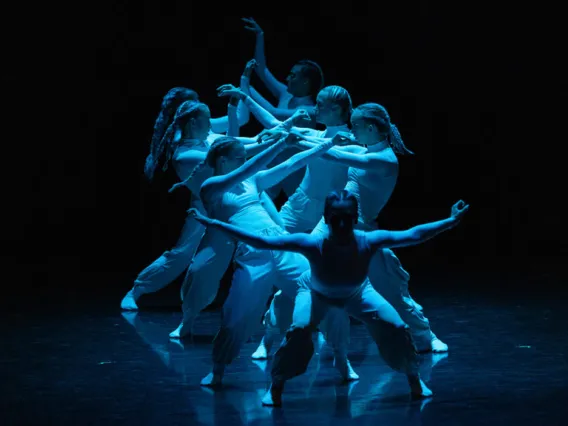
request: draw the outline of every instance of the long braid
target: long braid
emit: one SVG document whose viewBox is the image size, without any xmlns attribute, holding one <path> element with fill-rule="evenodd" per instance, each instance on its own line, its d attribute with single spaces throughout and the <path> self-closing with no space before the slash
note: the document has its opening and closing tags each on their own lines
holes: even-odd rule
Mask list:
<svg viewBox="0 0 568 426">
<path fill-rule="evenodd" d="M 233 148 L 238 145 L 243 143 L 232 137 L 225 136 L 227 137 L 221 137 L 215 140 L 211 146 L 204 161 L 201 162 L 196 166 L 185 180 L 177 183 L 170 188 L 169 192 L 173 192 L 177 188 L 184 186 L 199 172 L 205 167 L 215 168 L 216 161 L 219 157 L 228 155 Z"/>
<path fill-rule="evenodd" d="M 403 142 L 401 135 L 396 125 L 391 123 L 388 136 L 390 145 L 395 153 L 402 155 L 414 155 L 414 152 L 408 149 Z"/>
<path fill-rule="evenodd" d="M 380 133 L 387 135 L 387 139 L 389 144 L 395 153 L 402 155 L 413 155 L 414 153 L 406 147 L 402 140 L 402 138 L 397 126 L 391 123 L 390 117 L 386 109 L 381 105 L 374 103 L 366 103 L 357 107 L 354 112 L 355 112 L 369 122 L 375 125 Z"/>
<path fill-rule="evenodd" d="M 152 181 L 159 160 L 164 150 L 164 136 L 179 106 L 184 102 L 188 100 L 192 100 L 197 101 L 198 97 L 197 93 L 191 89 L 180 87 L 176 87 L 169 90 L 163 99 L 160 111 L 156 120 L 150 146 L 150 152 L 145 161 L 144 172 L 148 180 Z"/>
</svg>

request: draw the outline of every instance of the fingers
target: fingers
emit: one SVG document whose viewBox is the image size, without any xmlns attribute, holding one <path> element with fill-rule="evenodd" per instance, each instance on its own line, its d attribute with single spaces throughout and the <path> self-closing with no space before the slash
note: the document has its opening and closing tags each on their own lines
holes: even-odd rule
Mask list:
<svg viewBox="0 0 568 426">
<path fill-rule="evenodd" d="M 231 84 L 226 84 L 219 86 L 217 89 L 217 91 L 232 90 L 236 88 Z"/>
</svg>

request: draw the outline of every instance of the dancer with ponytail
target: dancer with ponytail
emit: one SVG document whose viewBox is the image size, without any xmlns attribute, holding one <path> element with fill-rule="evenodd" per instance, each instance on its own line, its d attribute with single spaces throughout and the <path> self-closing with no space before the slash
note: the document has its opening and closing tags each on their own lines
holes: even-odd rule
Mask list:
<svg viewBox="0 0 568 426">
<path fill-rule="evenodd" d="M 302 232 L 309 233 L 315 228 L 322 216 L 326 197 L 331 191 L 338 191 L 344 188 L 347 181 L 348 166 L 324 159 L 325 155 L 309 163 L 302 181 L 294 193 L 281 208 L 280 214 L 286 230 L 291 233 Z M 293 123 L 279 121 L 243 92 L 237 89 L 227 86 L 221 90 L 220 96 L 238 96 L 255 116 L 278 127 L 266 133 L 278 136 L 283 129 L 292 129 L 298 134 L 319 138 L 330 138 L 343 132 L 346 136 L 345 140 L 351 140 L 348 126 L 352 110 L 352 100 L 347 90 L 339 86 L 327 86 L 319 92 L 314 112 L 317 122 L 326 126 L 326 130 L 320 131 L 292 127 Z M 274 296 L 270 307 L 264 317 L 266 332 L 256 351 L 252 355 L 253 359 L 266 359 L 278 333 L 286 330 L 292 322 L 293 301 L 278 290 Z M 332 341 L 336 367 L 350 369 L 347 364 L 348 337 L 349 333 L 342 321 L 342 327 L 330 327 L 327 338 Z M 354 145 L 332 148 L 348 151 L 360 151 L 360 147 Z M 327 323 L 333 324 L 334 315 L 330 315 Z M 319 345 L 323 344 L 323 335 L 318 335 Z M 357 375 L 351 371 L 351 379 L 356 379 Z"/>
<path fill-rule="evenodd" d="M 199 195 L 199 189 L 202 182 L 209 177 L 211 173 L 209 169 L 205 168 L 195 171 L 190 179 L 187 178 L 199 163 L 204 162 L 212 140 L 222 135 L 211 136 L 210 110 L 205 104 L 190 100 L 181 104 L 177 111 L 173 120 L 156 146 L 159 154 L 147 161 L 147 175 L 152 175 L 156 165 L 154 161 L 165 151 L 166 158 L 164 168 L 171 161 L 179 178 L 191 192 L 191 206 L 199 209 L 203 209 Z M 174 248 L 165 252 L 149 266 L 139 274 L 131 290 L 126 294 L 121 303 L 122 310 L 138 310 L 137 301 L 142 294 L 155 292 L 163 288 L 176 279 L 188 266 L 195 250 L 204 232 L 204 228 L 189 216 L 185 222 L 179 239 Z M 259 144 L 255 141 L 245 146 L 247 155 L 253 155 L 265 149 L 271 143 Z M 179 91 L 170 92 L 169 103 L 174 102 L 181 96 Z M 165 113 L 159 117 L 160 124 L 156 126 L 159 132 L 163 126 L 162 121 L 166 117 Z M 232 121 L 236 121 L 236 110 L 229 111 Z M 183 96 L 188 95 L 183 91 Z"/>
<path fill-rule="evenodd" d="M 262 400 L 263 405 L 279 406 L 285 382 L 305 372 L 313 353 L 311 333 L 331 307 L 340 307 L 366 325 L 384 360 L 392 369 L 406 374 L 412 396 L 423 398 L 433 395 L 420 378 L 416 351 L 408 327 L 390 304 L 370 285 L 367 276 L 375 252 L 382 249 L 420 244 L 442 232 L 457 225 L 469 207 L 461 200 L 452 207 L 450 217 L 440 221 L 422 224 L 404 231 L 389 231 L 379 230 L 364 232 L 354 230 L 360 211 L 356 196 L 344 189 L 339 193 L 333 192 L 327 196 L 323 219 L 329 228 L 321 235 L 296 234 L 272 235 L 251 232 L 235 223 L 205 217 L 195 209 L 191 212 L 201 224 L 218 229 L 258 250 L 282 251 L 301 254 L 308 259 L 311 268 L 305 272 L 310 275 L 311 287 L 300 285 L 295 298 L 293 324 L 287 332 L 285 341 L 276 353 L 272 369 L 272 384 Z"/>
<path fill-rule="evenodd" d="M 352 132 L 358 143 L 367 148 L 360 152 L 348 152 L 335 148 L 327 152 L 322 158 L 341 164 L 349 166 L 348 181 L 345 188 L 355 196 L 358 202 L 359 214 L 357 228 L 368 232 L 376 228 L 376 219 L 392 194 L 398 178 L 398 164 L 397 155 L 408 155 L 414 153 L 407 149 L 396 126 L 392 122 L 386 109 L 377 103 L 367 103 L 357 107 L 351 116 Z M 445 352 L 449 347 L 435 336 L 431 330 L 429 322 L 422 312 L 422 308 L 411 297 L 408 290 L 409 274 L 401 265 L 399 260 L 390 249 L 384 248 L 376 251 L 369 268 L 369 279 L 374 288 L 395 308 L 402 319 L 408 325 L 419 352 Z M 297 144 L 304 149 L 310 149 L 323 140 L 316 140 L 298 132 L 292 132 L 307 141 Z M 342 319 L 335 317 L 333 324 L 323 324 L 322 329 L 337 328 L 344 329 L 349 319 L 344 315 Z M 322 217 L 313 233 L 322 233 L 326 231 L 327 225 Z"/>
<path fill-rule="evenodd" d="M 213 176 L 203 183 L 200 194 L 209 216 L 246 228 L 251 232 L 261 235 L 282 235 L 287 234 L 268 214 L 260 203 L 259 194 L 264 190 L 276 184 L 292 172 L 305 165 L 311 160 L 321 155 L 335 144 L 340 142 L 340 138 L 335 138 L 310 150 L 298 153 L 285 162 L 275 167 L 266 169 L 267 164 L 290 143 L 292 138 L 286 137 L 281 139 L 272 146 L 253 158 L 245 162 L 246 155 L 242 143 L 234 138 L 226 137 L 217 140 L 211 147 L 207 156 L 206 163 L 213 168 Z M 214 386 L 221 383 L 226 366 L 232 362 L 249 336 L 253 333 L 264 310 L 265 304 L 271 293 L 273 284 L 290 297 L 295 297 L 298 279 L 309 267 L 305 258 L 297 254 L 256 250 L 245 244 L 239 244 L 235 253 L 235 261 L 238 266 L 235 272 L 228 297 L 223 307 L 222 325 L 214 340 L 212 372 L 201 381 L 202 386 Z M 210 284 L 193 282 L 193 286 Z"/>
</svg>

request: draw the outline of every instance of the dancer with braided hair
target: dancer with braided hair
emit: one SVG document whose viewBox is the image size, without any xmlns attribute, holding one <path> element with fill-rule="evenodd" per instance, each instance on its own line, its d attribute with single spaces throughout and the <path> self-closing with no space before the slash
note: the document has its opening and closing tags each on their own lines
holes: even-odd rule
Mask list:
<svg viewBox="0 0 568 426">
<path fill-rule="evenodd" d="M 304 178 L 294 193 L 281 208 L 280 215 L 287 232 L 310 232 L 315 228 L 323 214 L 325 198 L 329 192 L 343 189 L 347 181 L 348 166 L 325 160 L 326 154 L 308 164 Z M 348 125 L 352 111 L 351 97 L 345 88 L 338 86 L 327 86 L 319 92 L 314 112 L 317 122 L 326 126 L 325 131 L 293 127 L 293 123 L 279 121 L 242 91 L 228 87 L 222 88 L 220 96 L 237 96 L 244 102 L 255 117 L 261 118 L 277 127 L 266 134 L 274 133 L 277 137 L 282 129 L 292 129 L 299 134 L 328 140 L 334 136 L 349 131 Z M 266 359 L 278 333 L 287 330 L 292 320 L 293 301 L 278 290 L 274 296 L 270 308 L 266 313 L 263 321 L 266 327 L 266 332 L 256 351 L 252 355 L 253 359 Z M 347 362 L 349 324 L 345 325 L 343 321 L 337 327 L 332 326 L 335 315 L 331 315 L 326 323 L 330 325 L 327 337 L 332 343 L 336 368 L 345 371 L 352 381 L 359 378 Z M 353 145 L 332 148 L 348 151 L 359 151 L 360 147 Z M 318 334 L 318 344 L 322 345 L 324 340 L 323 335 Z M 345 140 L 352 140 L 347 133 Z"/>
<path fill-rule="evenodd" d="M 209 227 L 214 227 L 258 250 L 282 251 L 301 254 L 308 259 L 310 268 L 306 271 L 312 286 L 299 285 L 294 305 L 293 323 L 286 335 L 285 341 L 276 353 L 272 369 L 272 384 L 262 400 L 263 405 L 280 406 L 284 382 L 305 372 L 313 352 L 311 333 L 332 306 L 339 307 L 360 320 L 366 325 L 384 360 L 394 370 L 406 374 L 412 395 L 421 398 L 430 397 L 432 393 L 420 378 L 416 350 L 407 326 L 394 309 L 369 283 L 367 276 L 375 251 L 391 247 L 400 247 L 419 244 L 457 225 L 469 207 L 461 200 L 453 206 L 449 218 L 416 226 L 404 231 L 389 231 L 379 230 L 364 232 L 354 230 L 359 214 L 357 198 L 346 189 L 338 193 L 333 192 L 327 196 L 323 219 L 329 228 L 321 235 L 295 234 L 277 234 L 273 235 L 251 232 L 236 223 L 205 217 L 195 209 L 191 212 L 199 222 Z"/>
<path fill-rule="evenodd" d="M 375 103 L 367 103 L 356 107 L 351 118 L 353 134 L 358 143 L 366 147 L 360 152 L 348 152 L 335 148 L 326 153 L 322 158 L 341 164 L 349 166 L 348 179 L 345 189 L 349 190 L 357 199 L 359 208 L 358 229 L 369 231 L 375 229 L 377 217 L 390 198 L 398 179 L 398 162 L 396 154 L 403 155 L 414 154 L 405 147 L 397 127 L 391 122 L 387 109 Z M 390 249 L 385 248 L 376 251 L 369 268 L 369 279 L 374 288 L 395 308 L 402 319 L 408 325 L 419 352 L 444 352 L 448 350 L 448 346 L 438 338 L 431 330 L 429 322 L 422 312 L 422 307 L 413 300 L 408 291 L 409 274 L 401 265 L 399 260 Z M 297 144 L 304 149 L 310 149 L 323 140 L 317 140 L 296 131 L 297 136 L 307 141 Z M 338 328 L 343 330 L 348 324 L 348 319 L 344 314 L 343 319 L 334 316 L 334 324 L 323 324 L 322 329 Z M 327 227 L 322 217 L 313 233 L 324 233 Z"/>
<path fill-rule="evenodd" d="M 199 209 L 203 209 L 199 195 L 199 189 L 202 182 L 210 176 L 210 170 L 206 168 L 195 172 L 189 180 L 188 175 L 204 160 L 213 140 L 222 135 L 212 135 L 209 109 L 205 104 L 190 100 L 183 103 L 178 109 L 172 122 L 167 128 L 157 146 L 160 154 L 165 150 L 166 158 L 166 165 L 171 161 L 179 178 L 191 192 L 191 206 Z M 173 281 L 188 267 L 192 256 L 204 232 L 204 228 L 189 216 L 185 222 L 179 239 L 174 248 L 165 252 L 156 260 L 139 274 L 131 290 L 126 294 L 121 303 L 122 310 L 138 310 L 137 301 L 142 294 L 155 292 L 163 288 Z M 245 146 L 247 155 L 253 155 L 265 149 L 270 143 L 258 144 L 255 140 Z M 147 162 L 147 174 L 152 175 L 155 168 L 154 160 L 160 157 L 156 156 Z M 179 91 L 170 93 L 169 102 L 174 102 L 181 96 Z M 232 121 L 236 121 L 236 110 L 228 110 Z M 166 114 L 162 112 L 158 129 L 162 128 L 162 122 Z M 188 94 L 183 91 L 183 97 Z"/>
<path fill-rule="evenodd" d="M 214 230 L 207 230 L 187 271 L 182 287 L 182 305 L 183 317 L 181 323 L 169 336 L 174 339 L 184 338 L 192 334 L 195 320 L 201 311 L 213 301 L 218 291 L 218 283 L 230 261 L 227 251 L 226 236 Z M 319 108 L 318 121 L 329 126 L 324 133 L 311 129 L 304 129 L 314 135 L 331 137 L 341 130 L 349 130 L 346 124 L 351 110 L 351 102 L 348 92 L 338 86 L 331 86 L 322 90 L 318 96 Z M 347 168 L 337 166 L 327 161 L 328 168 L 317 159 L 310 162 L 307 168 L 312 171 L 306 174 L 303 184 L 310 195 L 314 190 L 319 194 L 326 194 L 322 191 L 344 188 L 347 178 Z M 219 88 L 219 96 L 237 98 L 248 105 L 257 118 L 281 129 L 294 128 L 294 124 L 303 123 L 306 111 L 298 110 L 282 123 L 246 95 L 246 82 L 241 82 L 241 89 L 230 85 L 224 85 Z M 284 217 L 279 215 L 268 197 L 263 193 L 261 200 L 275 222 L 285 229 L 294 231 L 297 226 L 291 224 L 296 216 L 304 214 L 312 216 L 306 227 L 314 227 L 321 216 L 321 211 L 317 211 L 317 206 L 323 207 L 322 202 L 309 204 L 307 196 L 301 195 L 295 205 L 295 211 Z M 276 330 L 275 326 L 267 339 L 271 345 Z M 297 148 L 289 147 L 285 150 L 294 150 L 297 154 Z M 254 62 L 249 61 L 247 67 L 254 66 Z M 281 292 L 276 292 L 276 298 L 281 297 Z M 287 206 L 282 212 L 286 213 L 290 210 Z M 242 139 L 253 142 L 256 138 Z M 253 356 L 262 359 L 262 354 Z"/>
<path fill-rule="evenodd" d="M 212 146 L 207 156 L 207 165 L 214 165 L 214 175 L 203 183 L 200 193 L 205 207 L 209 215 L 249 229 L 252 232 L 264 235 L 282 235 L 286 233 L 268 214 L 260 203 L 259 194 L 264 190 L 276 184 L 292 172 L 303 166 L 339 142 L 339 138 L 333 139 L 326 143 L 295 155 L 285 162 L 275 167 L 266 169 L 268 163 L 291 142 L 291 138 L 284 137 L 263 152 L 245 162 L 246 155 L 242 143 L 232 137 L 219 138 Z M 244 244 L 239 244 L 235 254 L 235 261 L 238 265 L 228 297 L 223 307 L 222 325 L 214 341 L 212 372 L 201 381 L 202 386 L 214 386 L 220 384 L 223 378 L 225 368 L 238 354 L 243 344 L 257 326 L 265 305 L 274 284 L 290 297 L 295 297 L 298 278 L 309 268 L 306 259 L 299 255 L 276 252 L 259 252 Z M 192 286 L 209 284 L 194 282 Z"/>
</svg>

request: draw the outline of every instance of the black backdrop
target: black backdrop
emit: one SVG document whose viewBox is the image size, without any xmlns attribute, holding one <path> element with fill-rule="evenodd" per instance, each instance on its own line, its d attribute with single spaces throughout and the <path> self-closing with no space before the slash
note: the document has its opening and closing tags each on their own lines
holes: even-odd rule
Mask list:
<svg viewBox="0 0 568 426">
<path fill-rule="evenodd" d="M 383 228 L 398 229 L 447 216 L 452 203 L 461 198 L 472 204 L 463 225 L 422 246 L 396 251 L 412 275 L 433 275 L 430 285 L 448 281 L 445 288 L 457 285 L 472 291 L 484 283 L 509 291 L 518 289 L 520 281 L 513 277 L 532 277 L 530 292 L 556 283 L 563 290 L 563 264 L 566 260 L 564 145 L 566 137 L 561 127 L 566 109 L 566 75 L 561 67 L 564 45 L 557 11 L 520 9 L 487 2 L 464 4 L 452 2 L 310 2 L 255 5 L 243 3 L 126 1 L 99 3 L 96 10 L 83 10 L 73 32 L 66 35 L 69 66 L 65 71 L 67 94 L 80 101 L 66 108 L 80 126 L 68 141 L 38 148 L 29 182 L 33 195 L 4 235 L 12 248 L 6 253 L 21 275 L 34 270 L 32 286 L 51 292 L 61 288 L 68 296 L 83 293 L 118 296 L 128 289 L 138 271 L 175 242 L 190 198 L 182 192 L 166 194 L 175 177 L 171 171 L 157 174 L 153 184 L 143 178 L 143 167 L 154 122 L 163 95 L 173 86 L 192 87 L 210 106 L 214 116 L 226 114 L 226 101 L 215 97 L 215 88 L 224 83 L 237 83 L 245 63 L 254 55 L 254 35 L 244 30 L 241 16 L 254 16 L 265 31 L 267 62 L 273 73 L 282 80 L 295 61 L 305 58 L 317 61 L 325 71 L 326 84 L 337 84 L 349 89 L 355 105 L 373 100 L 386 106 L 415 157 L 401 159 L 401 174 L 397 188 L 380 220 Z M 253 118 L 241 134 L 254 135 L 260 128 Z M 59 135 L 65 130 L 55 121 L 52 132 Z M 256 79 L 253 84 L 267 93 Z"/>
</svg>

